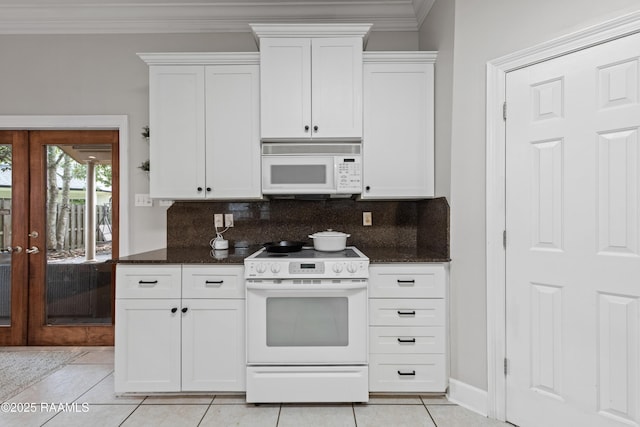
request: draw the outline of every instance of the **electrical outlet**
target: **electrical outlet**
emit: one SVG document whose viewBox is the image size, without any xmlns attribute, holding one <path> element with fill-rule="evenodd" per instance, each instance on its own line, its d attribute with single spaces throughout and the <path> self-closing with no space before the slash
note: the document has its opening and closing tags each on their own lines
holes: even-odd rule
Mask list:
<svg viewBox="0 0 640 427">
<path fill-rule="evenodd" d="M 372 226 L 372 213 L 370 212 L 363 212 L 363 226 Z"/>
<path fill-rule="evenodd" d="M 138 207 L 151 207 L 153 206 L 153 202 L 149 194 L 144 194 L 136 193 L 135 196 L 135 206 Z"/>
<path fill-rule="evenodd" d="M 220 228 L 224 227 L 223 220 L 223 215 L 221 214 L 214 214 L 214 226 Z"/>
<path fill-rule="evenodd" d="M 234 223 L 233 214 L 231 213 L 227 214 L 224 214 L 224 219 L 225 227 L 234 227 Z"/>
</svg>

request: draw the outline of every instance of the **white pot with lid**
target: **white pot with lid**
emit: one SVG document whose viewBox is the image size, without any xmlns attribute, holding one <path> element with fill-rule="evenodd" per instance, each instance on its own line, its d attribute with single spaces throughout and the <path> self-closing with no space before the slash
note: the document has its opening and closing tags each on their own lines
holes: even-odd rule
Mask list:
<svg viewBox="0 0 640 427">
<path fill-rule="evenodd" d="M 342 232 L 334 231 L 331 229 L 325 230 L 327 231 L 317 232 L 307 237 L 313 239 L 314 245 L 314 249 L 320 251 L 332 252 L 344 250 L 346 247 L 346 240 L 351 235 Z"/>
</svg>

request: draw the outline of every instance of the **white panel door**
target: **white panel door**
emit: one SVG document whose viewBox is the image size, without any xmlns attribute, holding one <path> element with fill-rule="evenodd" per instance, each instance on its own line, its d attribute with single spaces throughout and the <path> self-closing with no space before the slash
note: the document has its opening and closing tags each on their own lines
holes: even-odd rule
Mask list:
<svg viewBox="0 0 640 427">
<path fill-rule="evenodd" d="M 206 67 L 205 73 L 206 99 L 206 187 L 212 191 L 206 191 L 206 197 L 218 199 L 239 198 L 261 198 L 261 190 L 259 118 L 259 65 L 217 65 Z"/>
<path fill-rule="evenodd" d="M 640 251 L 638 243 L 640 236 L 640 154 L 638 133 L 640 128 L 639 77 L 640 35 L 633 35 L 512 72 L 507 74 L 506 171 L 506 221 L 507 233 L 506 266 L 507 420 L 519 426 L 638 426 L 640 422 Z"/>
</svg>

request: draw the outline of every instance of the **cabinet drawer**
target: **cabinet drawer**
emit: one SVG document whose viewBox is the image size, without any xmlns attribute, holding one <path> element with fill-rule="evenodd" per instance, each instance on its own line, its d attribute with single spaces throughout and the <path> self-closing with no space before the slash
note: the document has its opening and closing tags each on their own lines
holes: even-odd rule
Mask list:
<svg viewBox="0 0 640 427">
<path fill-rule="evenodd" d="M 404 354 L 427 353 L 445 353 L 445 338 L 444 327 L 440 326 L 430 327 L 371 326 L 369 330 L 370 335 L 369 339 L 370 353 L 375 354 Z"/>
<path fill-rule="evenodd" d="M 374 326 L 445 326 L 445 305 L 443 299 L 369 299 L 369 308 L 370 324 Z"/>
<path fill-rule="evenodd" d="M 443 298 L 445 295 L 446 270 L 444 265 L 440 264 L 430 265 L 418 264 L 420 265 L 393 265 L 370 266 L 369 293 L 370 297 L 393 298 Z"/>
<path fill-rule="evenodd" d="M 182 298 L 234 298 L 243 299 L 245 296 L 243 273 L 243 266 L 216 266 L 184 265 L 182 271 Z"/>
<path fill-rule="evenodd" d="M 147 265 L 143 266 L 125 265 L 118 265 L 116 269 L 116 298 L 120 299 L 129 298 L 180 298 L 181 294 L 181 266 L 177 265 Z"/>
<path fill-rule="evenodd" d="M 447 387 L 447 371 L 445 355 L 409 354 L 411 355 L 371 355 L 369 366 L 369 388 L 371 392 L 445 392 Z"/>
</svg>

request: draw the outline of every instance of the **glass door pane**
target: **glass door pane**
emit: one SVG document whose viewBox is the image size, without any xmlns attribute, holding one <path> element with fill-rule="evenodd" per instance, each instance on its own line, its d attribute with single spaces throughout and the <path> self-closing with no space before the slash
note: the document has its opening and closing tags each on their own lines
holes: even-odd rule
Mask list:
<svg viewBox="0 0 640 427">
<path fill-rule="evenodd" d="M 8 144 L 2 144 L 0 147 L 0 326 L 11 326 L 11 263 L 13 250 L 12 245 L 12 167 L 12 146 Z"/>
<path fill-rule="evenodd" d="M 40 249 L 46 251 L 45 293 L 46 307 L 46 325 L 111 324 L 111 263 L 104 263 L 112 258 L 112 173 L 111 168 L 112 150 L 110 144 L 57 144 L 45 146 L 46 158 L 46 215 L 45 246 Z"/>
</svg>

